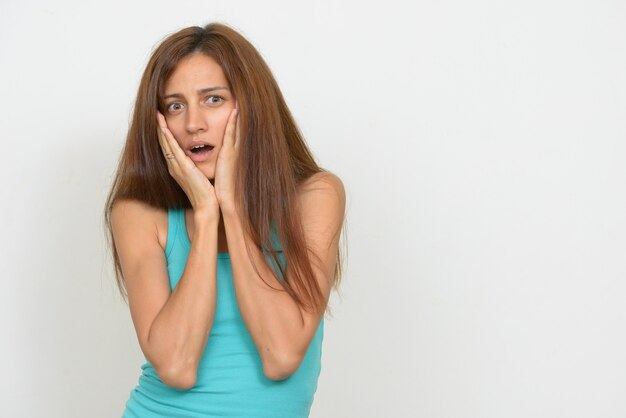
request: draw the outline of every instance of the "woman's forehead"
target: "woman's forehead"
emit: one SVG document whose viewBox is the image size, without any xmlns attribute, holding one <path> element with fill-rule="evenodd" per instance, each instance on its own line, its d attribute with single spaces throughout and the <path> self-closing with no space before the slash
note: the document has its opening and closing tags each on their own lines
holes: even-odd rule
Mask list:
<svg viewBox="0 0 626 418">
<path fill-rule="evenodd" d="M 165 84 L 165 96 L 181 92 L 178 90 L 195 91 L 212 87 L 223 87 L 228 88 L 228 83 L 221 67 L 213 58 L 201 53 L 197 53 L 182 59 L 177 65 Z"/>
</svg>

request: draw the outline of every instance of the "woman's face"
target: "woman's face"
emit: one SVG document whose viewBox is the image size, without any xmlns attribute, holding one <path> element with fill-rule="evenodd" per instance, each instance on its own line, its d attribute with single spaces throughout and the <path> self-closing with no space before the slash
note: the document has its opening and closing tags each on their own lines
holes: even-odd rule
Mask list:
<svg viewBox="0 0 626 418">
<path fill-rule="evenodd" d="M 190 157 L 201 171 L 210 179 L 214 179 L 217 156 L 222 146 L 223 138 L 229 115 L 236 106 L 236 102 L 220 65 L 213 59 L 202 53 L 195 53 L 180 61 L 165 84 L 163 103 L 164 103 L 164 115 L 169 129 L 186 155 Z M 199 143 L 214 145 L 213 149 L 206 151 L 209 147 L 205 147 L 203 152 L 197 153 L 191 151 L 191 147 Z"/>
</svg>

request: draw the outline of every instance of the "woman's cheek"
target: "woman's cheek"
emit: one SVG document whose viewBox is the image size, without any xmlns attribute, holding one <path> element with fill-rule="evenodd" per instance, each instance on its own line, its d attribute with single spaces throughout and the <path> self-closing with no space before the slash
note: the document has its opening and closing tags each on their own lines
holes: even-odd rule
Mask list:
<svg viewBox="0 0 626 418">
<path fill-rule="evenodd" d="M 178 138 L 182 138 L 182 135 L 180 135 L 180 130 L 175 127 L 176 126 L 172 126 L 169 128 L 176 141 L 181 148 L 182 148 L 180 139 Z"/>
</svg>

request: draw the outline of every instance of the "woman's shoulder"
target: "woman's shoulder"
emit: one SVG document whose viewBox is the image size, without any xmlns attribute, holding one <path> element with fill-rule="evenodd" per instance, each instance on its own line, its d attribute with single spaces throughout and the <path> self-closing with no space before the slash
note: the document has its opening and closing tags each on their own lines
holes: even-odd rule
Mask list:
<svg viewBox="0 0 626 418">
<path fill-rule="evenodd" d="M 326 171 L 316 173 L 303 182 L 300 186 L 298 196 L 298 204 L 302 215 L 308 224 L 326 224 L 340 226 L 343 222 L 346 206 L 346 193 L 342 180 L 335 174 Z"/>
<path fill-rule="evenodd" d="M 321 171 L 316 173 L 315 173 L 303 181 L 301 183 L 298 187 L 298 194 L 300 199 L 311 197 L 316 194 L 320 193 L 324 194 L 329 193 L 336 195 L 342 200 L 345 199 L 345 189 L 342 180 L 334 173 L 327 171 Z"/>
<path fill-rule="evenodd" d="M 119 198 L 112 206 L 111 213 L 116 212 L 117 216 L 123 216 L 129 221 L 135 219 L 139 222 L 147 222 L 153 224 L 156 232 L 159 243 L 165 251 L 167 239 L 168 219 L 168 210 L 165 208 L 156 207 L 137 199 L 123 198 Z"/>
</svg>

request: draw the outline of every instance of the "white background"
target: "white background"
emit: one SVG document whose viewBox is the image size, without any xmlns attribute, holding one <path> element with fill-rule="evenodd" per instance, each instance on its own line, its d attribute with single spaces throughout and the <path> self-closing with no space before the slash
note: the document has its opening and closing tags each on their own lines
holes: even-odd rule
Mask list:
<svg viewBox="0 0 626 418">
<path fill-rule="evenodd" d="M 117 294 L 102 221 L 104 202 L 123 144 L 138 83 L 150 53 L 163 37 L 183 27 L 223 20 L 240 30 L 266 58 L 319 163 L 342 178 L 348 193 L 347 262 L 341 297 L 333 295 L 334 318 L 326 321 L 322 372 L 311 414 L 312 418 L 446 417 L 626 417 L 626 163 L 626 4 L 622 1 L 466 1 L 378 2 L 102 1 L 2 2 L 0 13 L 0 95 L 2 262 L 0 301 L 0 417 L 119 417 L 144 361 L 127 307 Z"/>
</svg>

